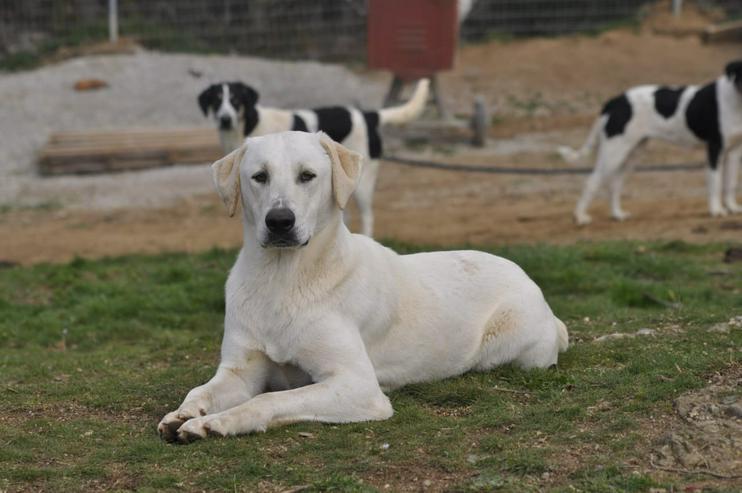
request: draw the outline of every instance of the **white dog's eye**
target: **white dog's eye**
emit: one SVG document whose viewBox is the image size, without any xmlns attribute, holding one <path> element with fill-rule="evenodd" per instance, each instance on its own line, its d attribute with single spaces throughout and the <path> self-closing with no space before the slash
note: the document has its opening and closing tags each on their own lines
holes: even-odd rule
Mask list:
<svg viewBox="0 0 742 493">
<path fill-rule="evenodd" d="M 317 175 L 310 171 L 303 171 L 299 176 L 299 180 L 301 183 L 305 183 L 310 181 L 316 177 L 316 176 Z"/>
<path fill-rule="evenodd" d="M 260 171 L 253 175 L 252 178 L 255 181 L 262 184 L 267 182 L 268 180 L 268 176 L 267 172 L 263 171 Z"/>
</svg>

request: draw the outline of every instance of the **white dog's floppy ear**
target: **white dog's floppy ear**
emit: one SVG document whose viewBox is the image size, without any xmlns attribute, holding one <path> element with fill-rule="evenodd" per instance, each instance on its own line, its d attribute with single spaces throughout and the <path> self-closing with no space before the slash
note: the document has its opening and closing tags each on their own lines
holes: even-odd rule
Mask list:
<svg viewBox="0 0 742 493">
<path fill-rule="evenodd" d="M 236 210 L 240 195 L 240 183 L 239 172 L 240 164 L 246 151 L 246 143 L 228 154 L 228 155 L 212 164 L 212 173 L 213 179 L 216 189 L 222 200 L 227 210 L 230 217 L 234 215 Z"/>
<path fill-rule="evenodd" d="M 340 209 L 344 209 L 351 195 L 355 189 L 361 174 L 362 162 L 362 157 L 360 154 L 350 150 L 333 140 L 323 132 L 318 132 L 321 144 L 329 155 L 332 165 L 332 185 L 334 197 Z"/>
</svg>

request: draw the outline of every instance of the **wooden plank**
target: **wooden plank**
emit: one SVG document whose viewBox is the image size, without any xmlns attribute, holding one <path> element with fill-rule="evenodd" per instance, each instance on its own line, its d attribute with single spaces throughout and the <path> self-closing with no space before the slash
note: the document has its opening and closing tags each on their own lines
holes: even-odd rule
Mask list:
<svg viewBox="0 0 742 493">
<path fill-rule="evenodd" d="M 167 132 L 131 133 L 123 133 L 117 134 L 113 133 L 85 134 L 76 133 L 58 134 L 53 134 L 49 140 L 49 145 L 55 146 L 62 145 L 74 145 L 98 143 L 137 142 L 159 141 L 186 140 L 195 140 L 207 142 L 218 142 L 218 137 L 216 131 L 212 129 L 195 131 Z"/>
<path fill-rule="evenodd" d="M 58 147 L 48 147 L 42 150 L 40 155 L 43 157 L 50 156 L 81 156 L 103 154 L 117 154 L 135 152 L 141 150 L 145 151 L 167 149 L 195 149 L 202 148 L 213 149 L 219 147 L 208 143 L 193 143 L 185 141 L 179 142 L 156 142 L 128 143 L 108 145 L 94 146 Z"/>
<path fill-rule="evenodd" d="M 182 139 L 193 139 L 206 140 L 216 142 L 218 138 L 217 132 L 213 129 L 186 129 L 179 131 L 160 131 L 138 132 L 97 132 L 86 133 L 74 132 L 56 133 L 51 136 L 48 141 L 49 145 L 59 145 L 81 143 L 104 142 L 137 141 L 167 140 Z"/>
<path fill-rule="evenodd" d="M 738 20 L 725 23 L 707 26 L 703 34 L 703 40 L 709 43 L 738 41 L 742 40 L 742 20 Z"/>
<path fill-rule="evenodd" d="M 53 134 L 39 153 L 38 164 L 41 173 L 47 175 L 76 174 L 110 172 L 140 169 L 177 164 L 199 164 L 214 161 L 223 155 L 216 131 L 212 128 L 153 129 L 136 128 L 117 131 L 75 132 L 62 132 Z"/>
<path fill-rule="evenodd" d="M 212 127 L 191 127 L 173 128 L 164 130 L 160 128 L 134 127 L 117 130 L 75 131 L 65 131 L 53 133 L 50 139 L 52 141 L 70 139 L 93 139 L 101 137 L 118 137 L 130 135 L 138 136 L 165 135 L 181 135 L 190 134 L 215 135 L 217 131 Z"/>
</svg>

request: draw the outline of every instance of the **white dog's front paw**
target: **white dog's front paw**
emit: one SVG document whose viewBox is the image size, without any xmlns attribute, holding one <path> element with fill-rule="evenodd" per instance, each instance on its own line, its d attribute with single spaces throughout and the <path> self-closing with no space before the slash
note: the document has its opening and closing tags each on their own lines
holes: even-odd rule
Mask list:
<svg viewBox="0 0 742 493">
<path fill-rule="evenodd" d="M 173 442 L 177 439 L 177 431 L 184 423 L 195 418 L 206 414 L 206 408 L 194 402 L 189 403 L 184 403 L 178 410 L 171 412 L 164 416 L 158 425 L 158 431 L 161 438 L 166 441 Z"/>
<path fill-rule="evenodd" d="M 722 206 L 715 206 L 710 209 L 710 215 L 713 217 L 723 217 L 728 215 L 728 211 Z"/>
<path fill-rule="evenodd" d="M 230 424 L 228 423 L 229 419 L 218 415 L 212 415 L 192 419 L 184 423 L 177 431 L 177 440 L 181 443 L 189 443 L 204 438 L 208 435 L 225 436 L 233 434 Z"/>
<path fill-rule="evenodd" d="M 158 431 L 160 438 L 168 442 L 172 442 L 175 441 L 178 428 L 185 422 L 178 417 L 178 411 L 174 411 L 165 415 L 159 423 L 158 426 Z"/>
<path fill-rule="evenodd" d="M 589 224 L 593 221 L 592 220 L 591 216 L 585 213 L 581 213 L 575 212 L 574 215 L 574 219 L 575 223 L 579 226 L 584 226 Z"/>
<path fill-rule="evenodd" d="M 734 214 L 738 214 L 742 213 L 742 205 L 741 205 L 736 202 L 727 201 L 725 205 L 727 210 L 731 213 Z"/>
</svg>

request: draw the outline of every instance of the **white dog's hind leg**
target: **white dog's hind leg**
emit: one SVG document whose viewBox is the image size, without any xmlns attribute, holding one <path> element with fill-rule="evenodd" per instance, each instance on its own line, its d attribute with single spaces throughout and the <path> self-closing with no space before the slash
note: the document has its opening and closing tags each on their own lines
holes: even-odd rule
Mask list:
<svg viewBox="0 0 742 493">
<path fill-rule="evenodd" d="M 707 174 L 708 196 L 709 212 L 712 217 L 727 216 L 727 212 L 722 203 L 722 171 L 718 165 L 716 169 L 709 168 Z"/>
<path fill-rule="evenodd" d="M 742 146 L 739 146 L 729 153 L 724 163 L 723 180 L 724 205 L 729 212 L 734 213 L 742 213 L 742 206 L 738 204 L 736 197 L 736 193 L 738 182 L 740 164 L 742 160 Z"/>
<path fill-rule="evenodd" d="M 512 363 L 524 368 L 547 368 L 557 363 L 558 353 L 567 349 L 569 338 L 565 324 L 555 317 L 543 297 L 542 293 L 534 286 L 529 297 L 525 292 L 522 301 L 501 303 L 489 319 L 484 328 L 478 362 L 473 366 L 477 370 L 487 370 L 503 364 Z"/>
<path fill-rule="evenodd" d="M 232 365 L 222 362 L 213 378 L 206 383 L 191 390 L 177 410 L 169 413 L 162 419 L 158 426 L 159 436 L 168 441 L 173 441 L 176 437 L 177 429 L 185 422 L 194 418 L 222 411 L 228 409 L 244 402 L 256 395 L 263 392 L 270 379 L 272 363 L 263 353 L 252 352 L 243 365 Z"/>
<path fill-rule="evenodd" d="M 554 316 L 549 310 L 546 320 L 542 320 L 537 329 L 539 333 L 539 337 L 514 360 L 514 364 L 524 369 L 539 368 L 549 368 L 557 364 L 558 360 L 558 354 L 567 350 L 569 343 L 569 338 L 566 326 L 563 322 Z"/>
</svg>

